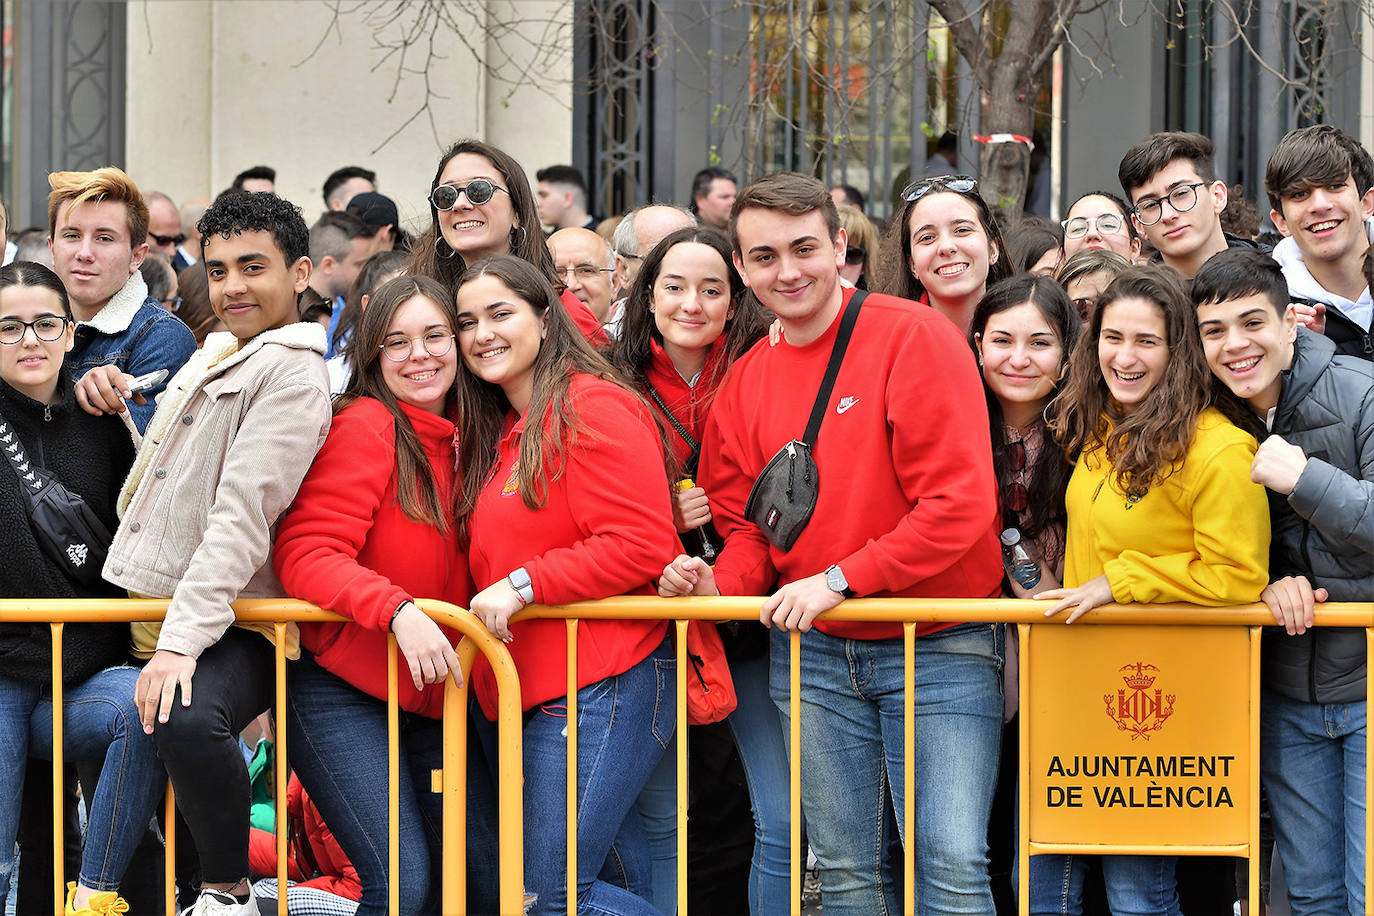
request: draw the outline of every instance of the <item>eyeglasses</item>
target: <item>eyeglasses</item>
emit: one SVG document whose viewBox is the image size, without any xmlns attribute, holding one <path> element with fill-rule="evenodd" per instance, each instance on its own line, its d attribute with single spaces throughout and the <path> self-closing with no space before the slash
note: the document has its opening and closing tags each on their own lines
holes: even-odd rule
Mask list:
<svg viewBox="0 0 1374 916">
<path fill-rule="evenodd" d="M 614 273 L 613 268 L 598 268 L 590 264 L 578 264 L 565 267 L 555 267 L 555 271 L 559 277 L 570 281 L 574 276 L 579 283 L 591 282 L 597 279 L 600 273 Z"/>
<path fill-rule="evenodd" d="M 394 362 L 403 362 L 411 357 L 416 339 L 420 341 L 426 353 L 435 358 L 441 357 L 449 353 L 453 346 L 454 336 L 450 331 L 432 330 L 419 337 L 413 338 L 400 335 L 388 338 L 379 347 L 387 358 Z"/>
<path fill-rule="evenodd" d="M 867 254 L 865 247 L 849 245 L 846 250 L 845 261 L 848 266 L 858 266 L 863 264 Z"/>
<path fill-rule="evenodd" d="M 148 236 L 156 242 L 160 246 L 167 246 L 171 245 L 180 246 L 186 241 L 187 237 L 184 233 L 173 236 L 168 236 L 160 235 L 149 232 Z"/>
<path fill-rule="evenodd" d="M 1123 218 L 1114 214 L 1104 214 L 1097 217 L 1077 217 L 1066 219 L 1060 223 L 1067 239 L 1077 239 L 1086 236 L 1090 230 L 1096 231 L 1099 235 L 1114 235 L 1121 232 L 1125 223 Z"/>
<path fill-rule="evenodd" d="M 507 190 L 486 179 L 477 178 L 460 187 L 450 184 L 442 184 L 435 187 L 430 196 L 430 201 L 437 210 L 448 211 L 457 205 L 460 194 L 466 193 L 470 204 L 477 206 L 484 204 L 491 200 L 497 190 L 509 194 Z"/>
<path fill-rule="evenodd" d="M 954 176 L 937 175 L 920 180 L 907 186 L 903 191 L 901 196 L 904 201 L 915 202 L 931 191 L 938 188 L 964 194 L 976 192 L 978 187 L 977 181 L 972 177 L 960 175 Z"/>
<path fill-rule="evenodd" d="M 1142 225 L 1150 226 L 1159 222 L 1163 215 L 1162 205 L 1166 200 L 1177 213 L 1183 213 L 1193 209 L 1197 202 L 1197 188 L 1208 186 L 1208 182 L 1201 181 L 1178 186 L 1161 198 L 1147 198 L 1137 202 L 1132 210 Z"/>
<path fill-rule="evenodd" d="M 165 299 L 159 300 L 163 307 L 170 312 L 177 312 L 183 301 L 182 297 L 172 297 Z"/>
<path fill-rule="evenodd" d="M 44 342 L 54 342 L 60 339 L 65 332 L 68 322 L 66 318 L 52 315 L 45 315 L 28 322 L 17 319 L 8 319 L 0 320 L 0 344 L 13 345 L 22 342 L 28 329 L 32 329 L 37 340 Z"/>
</svg>

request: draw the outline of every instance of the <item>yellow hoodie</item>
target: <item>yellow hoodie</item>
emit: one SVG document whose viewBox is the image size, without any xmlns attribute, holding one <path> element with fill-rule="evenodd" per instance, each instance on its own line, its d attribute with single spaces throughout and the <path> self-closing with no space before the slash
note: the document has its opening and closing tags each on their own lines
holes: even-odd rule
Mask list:
<svg viewBox="0 0 1374 916">
<path fill-rule="evenodd" d="M 1213 407 L 1201 413 L 1193 443 L 1181 467 L 1133 502 L 1118 490 L 1105 460 L 1097 451 L 1079 458 L 1066 493 L 1067 533 L 1064 585 L 1072 588 L 1106 572 L 1116 602 L 1183 602 L 1213 606 L 1256 602 L 1268 581 L 1270 530 L 1269 511 L 1264 488 L 1250 480 L 1250 469 L 1257 447 L 1255 439 L 1238 428 Z"/>
</svg>

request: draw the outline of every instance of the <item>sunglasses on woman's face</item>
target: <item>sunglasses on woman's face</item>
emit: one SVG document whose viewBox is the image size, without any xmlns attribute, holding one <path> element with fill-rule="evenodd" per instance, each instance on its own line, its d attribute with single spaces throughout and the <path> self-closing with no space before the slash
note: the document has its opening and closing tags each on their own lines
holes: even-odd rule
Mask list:
<svg viewBox="0 0 1374 916">
<path fill-rule="evenodd" d="M 466 194 L 470 205 L 479 206 L 490 201 L 497 191 L 509 194 L 507 190 L 484 178 L 477 178 L 462 186 L 450 184 L 442 184 L 435 187 L 430 196 L 430 201 L 437 210 L 448 211 L 457 205 L 460 194 Z"/>
<path fill-rule="evenodd" d="M 847 266 L 857 266 L 862 265 L 866 257 L 866 249 L 860 246 L 849 245 L 846 250 L 845 259 Z"/>
</svg>

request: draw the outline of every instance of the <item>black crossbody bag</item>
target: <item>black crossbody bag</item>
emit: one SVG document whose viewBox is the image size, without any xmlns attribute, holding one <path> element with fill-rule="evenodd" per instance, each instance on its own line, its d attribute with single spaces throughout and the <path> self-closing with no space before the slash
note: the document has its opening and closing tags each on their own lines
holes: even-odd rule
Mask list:
<svg viewBox="0 0 1374 916">
<path fill-rule="evenodd" d="M 757 525 L 772 544 L 785 552 L 791 548 L 808 523 L 815 509 L 819 488 L 819 476 L 813 453 L 832 390 L 858 316 L 860 306 L 868 292 L 855 290 L 843 314 L 819 391 L 801 440 L 792 440 L 782 447 L 765 466 L 751 489 L 745 508 L 746 517 Z"/>
<path fill-rule="evenodd" d="M 91 586 L 102 582 L 102 571 L 112 538 L 107 528 L 81 496 L 70 491 L 43 470 L 30 462 L 13 427 L 0 417 L 0 448 L 13 468 L 26 500 L 32 529 L 40 548 L 76 584 Z"/>
</svg>

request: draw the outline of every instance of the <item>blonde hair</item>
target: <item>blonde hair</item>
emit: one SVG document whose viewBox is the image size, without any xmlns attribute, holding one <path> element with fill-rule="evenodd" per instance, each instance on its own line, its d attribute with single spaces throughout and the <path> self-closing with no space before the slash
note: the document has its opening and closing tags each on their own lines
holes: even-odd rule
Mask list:
<svg viewBox="0 0 1374 916">
<path fill-rule="evenodd" d="M 124 171 L 115 167 L 103 167 L 90 172 L 61 171 L 49 173 L 48 180 L 51 190 L 48 200 L 48 214 L 49 234 L 55 233 L 59 207 L 68 201 L 67 211 L 84 202 L 114 201 L 123 203 L 126 209 L 131 247 L 136 248 L 146 242 L 149 218 L 148 207 L 136 184 Z"/>
</svg>

